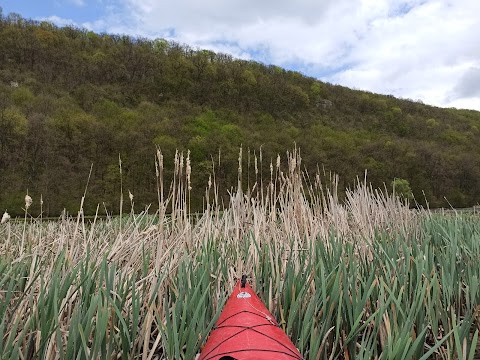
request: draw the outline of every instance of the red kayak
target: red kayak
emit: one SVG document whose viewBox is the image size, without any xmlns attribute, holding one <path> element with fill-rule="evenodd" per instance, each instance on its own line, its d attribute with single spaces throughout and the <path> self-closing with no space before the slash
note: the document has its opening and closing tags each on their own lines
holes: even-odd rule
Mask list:
<svg viewBox="0 0 480 360">
<path fill-rule="evenodd" d="M 303 359 L 300 353 L 246 281 L 243 277 L 237 284 L 226 304 L 205 345 L 198 360 L 282 360 Z"/>
</svg>

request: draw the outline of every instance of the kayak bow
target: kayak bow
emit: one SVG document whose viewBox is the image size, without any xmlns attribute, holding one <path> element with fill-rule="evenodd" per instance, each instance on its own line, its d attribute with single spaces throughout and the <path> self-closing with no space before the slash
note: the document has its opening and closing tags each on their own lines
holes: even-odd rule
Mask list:
<svg viewBox="0 0 480 360">
<path fill-rule="evenodd" d="M 211 333 L 200 355 L 199 360 L 281 360 L 304 359 L 294 345 L 246 281 L 245 276 L 236 285 Z"/>
</svg>

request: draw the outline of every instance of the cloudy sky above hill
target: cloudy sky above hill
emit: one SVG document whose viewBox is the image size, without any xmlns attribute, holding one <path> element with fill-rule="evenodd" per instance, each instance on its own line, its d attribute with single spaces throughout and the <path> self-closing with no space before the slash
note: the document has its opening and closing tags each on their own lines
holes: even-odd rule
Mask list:
<svg viewBox="0 0 480 360">
<path fill-rule="evenodd" d="M 480 109 L 480 42 L 477 37 L 480 32 L 480 0 L 230 0 L 42 0 L 2 0 L 3 14 L 15 12 L 27 18 L 50 20 L 58 25 L 73 24 L 98 32 L 122 33 L 154 38 L 161 37 L 187 44 L 195 48 L 205 48 L 232 54 L 236 57 L 255 60 L 288 68 L 325 81 L 350 87 L 422 101 L 436 106 Z"/>
</svg>

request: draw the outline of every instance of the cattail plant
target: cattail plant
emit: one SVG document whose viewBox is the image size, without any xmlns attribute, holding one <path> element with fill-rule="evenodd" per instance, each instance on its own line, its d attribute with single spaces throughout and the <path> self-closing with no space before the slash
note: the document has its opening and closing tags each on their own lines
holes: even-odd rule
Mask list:
<svg viewBox="0 0 480 360">
<path fill-rule="evenodd" d="M 9 221 L 11 218 L 6 209 L 5 211 L 0 222 L 0 224 L 6 224 L 6 229 L 3 231 L 6 231 L 6 235 L 4 241 L 4 246 L 3 253 L 7 257 L 10 252 L 10 248 L 11 230 L 11 225 Z M 0 244 L 0 250 L 3 247 Z M 0 251 L 0 253 L 1 254 L 2 252 Z"/>
<path fill-rule="evenodd" d="M 118 162 L 119 166 L 120 182 L 120 194 L 119 213 L 119 217 L 120 215 L 119 222 L 119 229 L 120 236 L 122 233 L 122 225 L 123 205 L 123 179 L 122 166 L 122 162 L 120 154 L 119 153 Z"/>
<path fill-rule="evenodd" d="M 6 210 L 5 211 L 0 222 L 1 224 L 5 224 L 11 217 Z"/>
<path fill-rule="evenodd" d="M 28 212 L 29 207 L 32 205 L 33 201 L 31 197 L 31 196 L 28 195 L 28 191 L 24 198 L 25 202 L 25 206 L 24 211 L 25 211 L 24 220 L 24 224 L 22 236 L 22 239 L 20 247 L 20 252 L 19 250 L 20 257 L 23 255 L 25 242 L 26 233 L 26 229 Z"/>
<path fill-rule="evenodd" d="M 309 359 L 473 359 L 479 357 L 478 342 L 480 305 L 479 217 L 456 214 L 448 217 L 410 209 L 385 190 L 372 188 L 364 177 L 346 192 L 344 202 L 338 197 L 338 177 L 318 170 L 316 175 L 301 171 L 301 157 L 297 149 L 271 161 L 271 178 L 262 183 L 263 154 L 254 152 L 255 182 L 247 193 L 242 190 L 242 183 L 228 194 L 230 201 L 223 203 L 214 171 L 204 189 L 194 189 L 191 179 L 196 175 L 189 154 L 175 153 L 173 184 L 164 185 L 165 162 L 159 147 L 154 157 L 159 207 L 154 216 L 146 211 L 136 214 L 133 207 L 133 194 L 129 191 L 132 210 L 119 228 L 117 217 L 97 218 L 90 222 L 80 215 L 75 219 L 64 215 L 57 221 L 42 222 L 32 218 L 21 223 L 9 221 L 5 210 L 0 228 L 0 250 L 9 249 L 8 244 L 23 238 L 22 248 L 0 252 L 0 358 L 181 359 L 194 359 L 213 326 L 236 280 L 246 272 L 255 290 L 305 357 Z M 204 190 L 206 209 L 193 220 L 189 207 L 189 192 Z M 243 164 L 239 153 L 239 172 Z M 211 159 L 215 170 L 219 163 Z M 25 198 L 26 209 L 32 204 Z"/>
<path fill-rule="evenodd" d="M 31 197 L 27 194 L 25 197 L 25 210 L 29 210 L 27 209 L 32 205 L 33 201 Z"/>
<path fill-rule="evenodd" d="M 130 192 L 132 191 L 128 190 L 130 202 L 131 204 L 131 212 L 134 213 L 134 195 Z"/>
</svg>

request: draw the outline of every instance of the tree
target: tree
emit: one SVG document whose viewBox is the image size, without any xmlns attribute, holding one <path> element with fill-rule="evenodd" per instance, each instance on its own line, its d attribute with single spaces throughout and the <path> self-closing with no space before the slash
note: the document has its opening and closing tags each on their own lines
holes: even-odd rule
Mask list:
<svg viewBox="0 0 480 360">
<path fill-rule="evenodd" d="M 265 160 L 296 145 L 302 150 L 304 168 L 314 172 L 319 165 L 340 175 L 340 191 L 368 169 L 369 179 L 376 188 L 391 182 L 395 192 L 405 200 L 413 199 L 412 191 L 433 207 L 446 205 L 445 197 L 455 206 L 471 206 L 478 202 L 480 191 L 479 171 L 480 153 L 477 143 L 480 124 L 480 111 L 442 109 L 418 103 L 330 84 L 273 66 L 267 66 L 258 62 L 234 59 L 231 55 L 193 49 L 188 46 L 160 39 L 152 40 L 119 35 L 99 34 L 72 27 L 61 28 L 49 23 L 23 19 L 17 15 L 2 14 L 0 9 L 0 183 L 14 184 L 7 194 L 0 194 L 0 209 L 29 187 L 25 168 L 36 177 L 31 179 L 42 192 L 51 215 L 57 215 L 63 208 L 76 209 L 79 194 L 83 193 L 90 166 L 94 164 L 89 190 L 93 213 L 98 202 L 107 201 L 118 180 L 114 175 L 120 152 L 123 163 L 123 184 L 134 192 L 137 205 L 155 203 L 154 153 L 156 144 L 160 145 L 165 154 L 165 164 L 170 164 L 176 149 L 191 150 L 192 167 L 198 166 L 201 176 L 194 183 L 203 186 L 202 179 L 208 179 L 212 158 L 220 152 L 222 165 L 216 169 L 222 190 L 236 184 L 238 147 L 258 151 L 261 145 Z M 196 204 L 202 204 L 201 191 L 192 195 Z M 319 109 L 322 100 L 335 105 Z M 174 171 L 166 167 L 167 178 Z"/>
<path fill-rule="evenodd" d="M 396 178 L 392 181 L 392 185 L 393 193 L 396 195 L 401 199 L 408 203 L 414 199 L 413 193 L 409 183 L 407 179 Z"/>
</svg>

